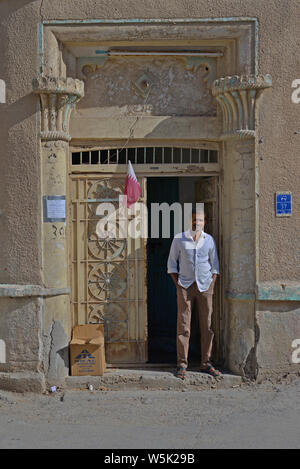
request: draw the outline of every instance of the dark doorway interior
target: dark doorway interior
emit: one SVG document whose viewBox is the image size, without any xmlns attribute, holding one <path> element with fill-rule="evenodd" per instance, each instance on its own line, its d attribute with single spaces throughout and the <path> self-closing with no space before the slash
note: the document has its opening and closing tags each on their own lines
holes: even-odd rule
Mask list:
<svg viewBox="0 0 300 469">
<path fill-rule="evenodd" d="M 176 289 L 171 277 L 167 272 L 167 261 L 171 244 L 174 236 L 174 230 L 173 215 L 171 212 L 171 227 L 170 238 L 162 238 L 161 233 L 159 238 L 154 239 L 148 238 L 147 249 L 147 274 L 148 296 L 148 359 L 150 363 L 176 363 L 176 333 L 177 311 L 177 302 Z M 182 200 L 182 184 L 183 182 L 194 186 L 194 181 L 188 178 L 170 177 L 148 177 L 147 184 L 148 224 L 150 234 L 151 230 L 150 204 L 154 202 L 160 203 L 165 202 L 169 204 L 176 202 L 183 202 L 188 200 Z M 200 338 L 197 315 L 193 311 L 192 320 L 192 332 L 190 341 L 189 360 L 190 363 L 198 363 L 200 359 Z M 194 189 L 190 192 L 194 195 Z M 189 199 L 190 203 L 195 201 Z"/>
</svg>

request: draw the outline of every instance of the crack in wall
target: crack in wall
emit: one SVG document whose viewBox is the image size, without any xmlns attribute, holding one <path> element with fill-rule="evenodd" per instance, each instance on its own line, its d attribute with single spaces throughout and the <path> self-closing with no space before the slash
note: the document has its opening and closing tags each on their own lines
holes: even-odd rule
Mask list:
<svg viewBox="0 0 300 469">
<path fill-rule="evenodd" d="M 54 341 L 53 334 L 54 327 L 55 323 L 56 322 L 52 321 L 49 334 L 50 335 L 46 337 L 50 339 L 48 343 L 48 349 L 46 353 L 48 354 L 47 360 L 48 364 L 47 370 L 45 370 L 47 374 L 51 368 L 51 353 L 53 346 Z"/>
<path fill-rule="evenodd" d="M 248 354 L 247 358 L 246 358 L 244 366 L 242 366 L 243 372 L 245 377 L 256 380 L 257 376 L 258 376 L 259 368 L 257 360 L 257 348 L 259 340 L 260 334 L 259 325 L 258 327 L 256 316 L 255 319 L 255 323 L 254 327 L 255 337 L 255 342 L 254 347 L 252 347 Z"/>
</svg>

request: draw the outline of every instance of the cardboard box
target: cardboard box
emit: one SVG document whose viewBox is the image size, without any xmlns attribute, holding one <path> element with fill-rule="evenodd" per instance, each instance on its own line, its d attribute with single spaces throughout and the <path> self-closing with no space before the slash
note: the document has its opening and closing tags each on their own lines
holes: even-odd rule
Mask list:
<svg viewBox="0 0 300 469">
<path fill-rule="evenodd" d="M 73 329 L 73 336 L 70 345 L 70 352 L 71 374 L 73 376 L 84 376 L 88 375 L 93 376 L 102 376 L 106 370 L 104 340 L 104 328 L 102 324 L 90 324 L 86 325 L 75 326 Z"/>
</svg>

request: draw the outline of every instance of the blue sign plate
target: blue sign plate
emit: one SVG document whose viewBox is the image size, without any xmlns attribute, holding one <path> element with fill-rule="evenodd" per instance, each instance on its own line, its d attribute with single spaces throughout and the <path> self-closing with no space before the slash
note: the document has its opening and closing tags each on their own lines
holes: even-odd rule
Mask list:
<svg viewBox="0 0 300 469">
<path fill-rule="evenodd" d="M 291 216 L 292 212 L 292 196 L 290 192 L 277 192 L 276 195 L 276 216 Z"/>
</svg>

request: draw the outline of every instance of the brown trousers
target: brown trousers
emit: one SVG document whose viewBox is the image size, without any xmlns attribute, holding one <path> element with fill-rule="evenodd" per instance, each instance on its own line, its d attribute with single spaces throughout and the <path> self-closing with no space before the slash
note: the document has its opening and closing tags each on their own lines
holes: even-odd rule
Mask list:
<svg viewBox="0 0 300 469">
<path fill-rule="evenodd" d="M 188 367 L 188 355 L 190 335 L 191 314 L 194 301 L 196 302 L 198 313 L 201 338 L 201 367 L 205 367 L 210 359 L 214 334 L 211 328 L 212 307 L 213 289 L 212 283 L 207 291 L 203 292 L 199 291 L 195 281 L 191 286 L 186 289 L 180 286 L 177 287 L 177 365 L 180 367 Z"/>
</svg>

